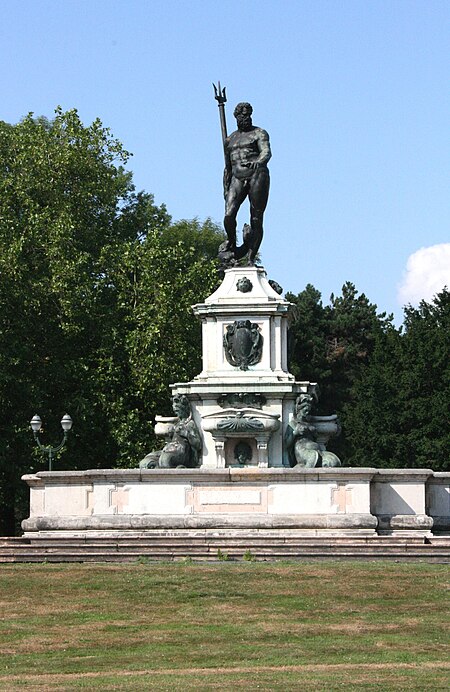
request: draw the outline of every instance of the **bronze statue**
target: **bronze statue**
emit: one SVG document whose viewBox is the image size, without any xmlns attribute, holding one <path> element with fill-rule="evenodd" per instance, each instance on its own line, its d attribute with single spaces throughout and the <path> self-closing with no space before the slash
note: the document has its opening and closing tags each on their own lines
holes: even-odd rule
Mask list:
<svg viewBox="0 0 450 692">
<path fill-rule="evenodd" d="M 253 265 L 263 237 L 263 217 L 269 194 L 270 178 L 267 164 L 271 157 L 271 152 L 268 133 L 263 129 L 252 124 L 252 106 L 246 102 L 239 103 L 233 111 L 237 121 L 237 130 L 227 137 L 224 105 L 226 101 L 225 88 L 221 90 L 219 82 L 218 89 L 214 86 L 216 99 L 219 103 L 225 160 L 224 181 L 225 213 L 224 226 L 228 239 L 219 250 L 219 256 L 223 263 L 229 265 L 248 254 L 248 263 Z M 237 248 L 236 227 L 239 208 L 248 196 L 250 204 L 250 226 L 245 225 L 242 245 Z"/>
<path fill-rule="evenodd" d="M 140 468 L 196 468 L 199 464 L 199 458 L 202 448 L 202 440 L 198 429 L 192 417 L 190 403 L 186 395 L 174 395 L 172 399 L 172 404 L 173 410 L 177 417 L 177 421 L 174 425 L 170 435 L 170 440 L 166 443 L 161 451 L 148 454 L 140 463 Z"/>
<path fill-rule="evenodd" d="M 311 417 L 311 413 L 315 398 L 312 394 L 304 393 L 298 396 L 295 403 L 295 412 L 292 420 L 287 427 L 285 437 L 285 441 L 289 456 L 289 464 L 293 466 L 308 468 L 323 467 L 338 467 L 342 465 L 339 459 L 334 453 L 322 449 L 317 440 L 317 433 Z"/>
</svg>

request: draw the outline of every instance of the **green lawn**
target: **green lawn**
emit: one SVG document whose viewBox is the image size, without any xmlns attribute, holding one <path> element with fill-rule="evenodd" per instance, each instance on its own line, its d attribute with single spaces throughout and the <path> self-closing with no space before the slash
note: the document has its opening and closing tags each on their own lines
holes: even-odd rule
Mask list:
<svg viewBox="0 0 450 692">
<path fill-rule="evenodd" d="M 450 683 L 448 608 L 448 566 L 417 563 L 401 564 L 377 562 L 275 563 L 238 563 L 222 562 L 215 564 L 186 564 L 174 563 L 111 565 L 0 565 L 0 689 L 62 690 L 66 689 L 249 690 L 426 690 L 449 689 Z"/>
</svg>

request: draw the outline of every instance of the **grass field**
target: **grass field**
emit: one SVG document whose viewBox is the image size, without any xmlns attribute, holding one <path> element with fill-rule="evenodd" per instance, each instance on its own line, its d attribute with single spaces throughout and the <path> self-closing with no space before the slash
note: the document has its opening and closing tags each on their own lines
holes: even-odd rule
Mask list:
<svg viewBox="0 0 450 692">
<path fill-rule="evenodd" d="M 89 689 L 164 690 L 437 690 L 450 688 L 448 596 L 448 566 L 433 564 L 358 563 L 342 562 L 306 563 L 241 563 L 221 562 L 214 564 L 188 564 L 172 563 L 112 565 L 0 565 L 0 690 L 28 689 L 43 690 Z"/>
</svg>

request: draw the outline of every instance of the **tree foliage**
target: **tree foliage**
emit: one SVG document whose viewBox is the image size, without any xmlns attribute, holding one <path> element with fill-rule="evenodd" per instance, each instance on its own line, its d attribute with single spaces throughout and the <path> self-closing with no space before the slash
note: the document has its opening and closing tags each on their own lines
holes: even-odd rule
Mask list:
<svg viewBox="0 0 450 692">
<path fill-rule="evenodd" d="M 446 288 L 436 296 L 431 303 L 422 301 L 417 309 L 407 305 L 405 312 L 403 344 L 402 377 L 400 391 L 400 418 L 405 440 L 405 455 L 410 465 L 429 468 L 431 466 L 437 470 L 449 470 L 450 465 L 450 293 Z"/>
<path fill-rule="evenodd" d="M 28 421 L 38 411 L 47 424 L 43 442 L 57 444 L 61 435 L 59 419 L 68 410 L 75 421 L 68 452 L 61 455 L 57 468 L 85 468 L 91 466 L 135 465 L 152 444 L 151 416 L 168 409 L 168 384 L 175 379 L 194 376 L 198 365 L 200 326 L 191 319 L 189 305 L 207 295 L 215 280 L 213 257 L 222 238 L 213 223 L 183 222 L 174 225 L 163 206 L 156 206 L 151 195 L 135 192 L 130 173 L 123 169 L 130 155 L 98 120 L 85 128 L 75 110 L 63 113 L 59 108 L 53 121 L 29 115 L 16 126 L 0 123 L 0 403 L 3 413 L 0 428 L 0 533 L 11 533 L 24 490 L 20 477 L 25 472 L 46 469 L 46 461 L 34 451 Z"/>
<path fill-rule="evenodd" d="M 450 318 L 449 295 L 447 288 L 430 303 L 422 302 L 418 309 L 406 306 L 404 328 L 396 329 L 390 316 L 377 313 L 376 305 L 370 303 L 364 294 L 359 295 L 352 283 L 345 283 L 341 296 L 331 296 L 329 305 L 323 306 L 320 293 L 310 285 L 298 296 L 286 295 L 294 304 L 293 332 L 295 344 L 292 354 L 292 370 L 298 378 L 319 382 L 322 391 L 320 413 L 338 412 L 343 426 L 343 434 L 333 447 L 347 466 L 362 466 L 410 468 L 422 467 L 444 470 L 449 468 L 450 433 L 448 428 L 450 392 L 450 357 L 449 348 Z"/>
</svg>

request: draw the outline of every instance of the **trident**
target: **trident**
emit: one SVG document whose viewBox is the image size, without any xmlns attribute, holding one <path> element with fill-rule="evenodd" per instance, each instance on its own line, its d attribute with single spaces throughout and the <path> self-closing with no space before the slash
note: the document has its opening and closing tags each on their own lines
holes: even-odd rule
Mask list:
<svg viewBox="0 0 450 692">
<path fill-rule="evenodd" d="M 218 105 L 220 114 L 220 118 L 222 137 L 223 145 L 225 145 L 225 141 L 227 137 L 227 131 L 225 109 L 225 104 L 227 100 L 226 95 L 226 88 L 224 87 L 221 89 L 220 81 L 217 88 L 215 84 L 213 84 L 215 94 L 215 98 L 218 102 Z M 224 153 L 225 156 L 225 150 Z M 225 159 L 226 162 L 226 156 Z"/>
</svg>

